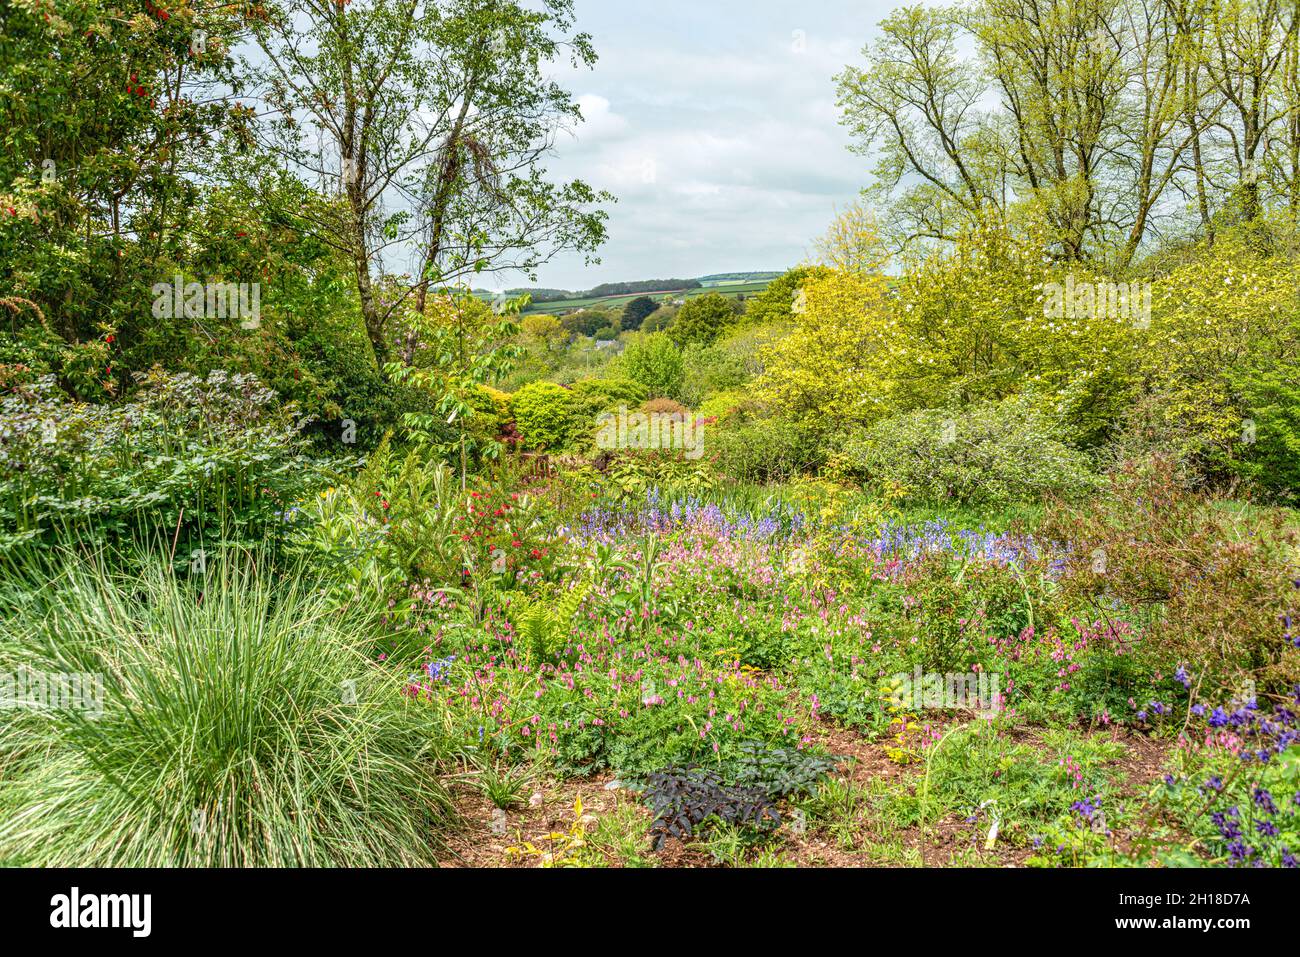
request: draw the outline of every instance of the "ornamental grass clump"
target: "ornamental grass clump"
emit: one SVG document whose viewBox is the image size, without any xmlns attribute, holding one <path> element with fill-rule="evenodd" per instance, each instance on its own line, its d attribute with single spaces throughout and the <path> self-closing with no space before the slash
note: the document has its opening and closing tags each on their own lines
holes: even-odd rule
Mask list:
<svg viewBox="0 0 1300 957">
<path fill-rule="evenodd" d="M 434 864 L 438 825 L 448 814 L 447 798 L 435 775 L 441 740 L 427 710 L 401 694 L 400 679 L 372 663 L 363 648 L 367 624 L 357 612 L 342 616 L 309 576 L 268 566 L 263 557 L 229 551 L 208 557 L 205 571 L 175 574 L 165 560 L 147 561 L 139 573 L 114 574 L 94 560 L 72 559 L 1 610 L 7 618 L 0 643 L 0 670 L 97 675 L 102 681 L 101 713 L 75 709 L 10 708 L 0 724 L 0 863 L 33 866 L 375 866 Z"/>
</svg>

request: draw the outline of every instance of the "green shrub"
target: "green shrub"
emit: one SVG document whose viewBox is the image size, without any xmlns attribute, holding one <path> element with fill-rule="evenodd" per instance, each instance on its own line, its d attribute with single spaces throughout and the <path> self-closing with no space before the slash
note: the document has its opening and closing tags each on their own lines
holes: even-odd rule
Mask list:
<svg viewBox="0 0 1300 957">
<path fill-rule="evenodd" d="M 1056 427 L 1027 399 L 1016 397 L 999 402 L 975 404 L 962 411 L 926 410 L 896 416 L 879 422 L 862 437 L 847 442 L 843 451 L 860 477 L 872 485 L 897 489 L 905 500 L 926 503 L 963 504 L 1002 504 L 1035 500 L 1049 494 L 1076 496 L 1096 486 L 1085 456 L 1065 446 Z"/>
<path fill-rule="evenodd" d="M 625 350 L 617 360 L 617 374 L 639 383 L 647 389 L 650 397 L 676 398 L 680 395 L 685 376 L 682 355 L 671 339 L 663 333 L 633 335 Z"/>
<path fill-rule="evenodd" d="M 165 561 L 146 561 L 143 572 L 127 577 L 87 563 L 70 563 L 54 576 L 35 575 L 29 605 L 12 613 L 0 651 L 1 671 L 24 667 L 45 673 L 98 675 L 102 679 L 101 714 L 73 708 L 11 710 L 0 728 L 0 861 L 29 866 L 308 866 L 376 867 L 435 864 L 436 826 L 448 814 L 446 796 L 435 775 L 440 740 L 425 708 L 418 708 L 402 694 L 406 677 L 376 664 L 365 643 L 378 624 L 362 611 L 341 614 L 309 576 L 274 568 L 265 558 L 230 551 L 211 556 L 204 575 L 178 576 Z"/>
<path fill-rule="evenodd" d="M 570 389 L 548 382 L 535 382 L 524 386 L 515 393 L 511 403 L 517 425 L 527 447 L 540 450 L 557 450 L 565 448 L 575 436 L 581 423 L 581 404 Z"/>
<path fill-rule="evenodd" d="M 573 383 L 571 388 L 574 395 L 583 405 L 583 415 L 595 416 L 601 412 L 615 410 L 622 404 L 634 409 L 647 399 L 648 391 L 644 385 L 629 379 L 584 379 Z"/>
<path fill-rule="evenodd" d="M 1231 472 L 1249 481 L 1274 499 L 1294 503 L 1300 495 L 1300 379 L 1296 356 L 1293 350 L 1283 347 L 1258 358 L 1232 380 L 1247 409 L 1238 443 L 1233 446 L 1237 456 L 1230 466 Z"/>
<path fill-rule="evenodd" d="M 820 454 L 808 432 L 797 424 L 782 417 L 762 419 L 746 419 L 708 428 L 705 441 L 706 454 L 720 473 L 738 482 L 768 483 L 785 481 L 815 468 L 820 461 Z"/>
<path fill-rule="evenodd" d="M 163 529 L 187 562 L 191 550 L 219 540 L 251 543 L 279 540 L 284 528 L 280 514 L 336 473 L 333 463 L 310 456 L 302 432 L 305 422 L 292 407 L 279 406 L 275 393 L 254 377 L 214 372 L 204 378 L 155 372 L 140 378 L 140 390 L 130 401 L 112 406 L 74 402 L 47 376 L 32 387 L 11 392 L 0 404 L 0 531 L 7 546 L 48 540 L 58 530 L 75 529 L 81 538 L 107 542 Z"/>
<path fill-rule="evenodd" d="M 639 331 L 646 334 L 666 331 L 671 325 L 677 314 L 678 307 L 667 305 L 661 305 L 642 322 Z"/>
<path fill-rule="evenodd" d="M 791 323 L 794 319 L 794 306 L 799 292 L 806 279 L 826 276 L 830 270 L 822 266 L 802 266 L 793 268 L 771 282 L 763 292 L 748 301 L 744 318 L 746 324 Z"/>
<path fill-rule="evenodd" d="M 698 413 L 702 418 L 717 419 L 726 417 L 742 407 L 749 398 L 742 390 L 729 390 L 714 394 L 698 405 Z"/>
<path fill-rule="evenodd" d="M 703 345 L 695 344 L 684 349 L 684 382 L 681 395 L 684 402 L 693 407 L 699 406 L 710 397 L 718 393 L 735 389 L 743 385 L 749 378 L 744 359 L 732 352 L 717 345 Z"/>
</svg>

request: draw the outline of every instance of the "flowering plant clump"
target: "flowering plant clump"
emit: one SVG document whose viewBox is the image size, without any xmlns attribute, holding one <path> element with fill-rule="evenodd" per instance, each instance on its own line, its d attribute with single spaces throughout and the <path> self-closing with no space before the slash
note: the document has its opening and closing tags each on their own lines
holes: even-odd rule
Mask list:
<svg viewBox="0 0 1300 957">
<path fill-rule="evenodd" d="M 1193 705 L 1174 767 L 1165 777 L 1158 796 L 1159 807 L 1195 836 L 1195 847 L 1203 848 L 1212 860 L 1237 866 L 1297 866 L 1300 848 L 1300 736 L 1296 718 L 1300 690 L 1297 686 L 1288 700 L 1265 709 L 1253 697 L 1224 706 Z"/>
<path fill-rule="evenodd" d="M 0 543 L 42 541 L 73 527 L 88 540 L 115 540 L 164 528 L 177 543 L 171 552 L 191 562 L 192 553 L 221 541 L 278 542 L 284 538 L 283 511 L 307 496 L 346 463 L 313 456 L 302 433 L 310 420 L 277 403 L 275 394 L 255 377 L 215 371 L 204 377 L 156 372 L 138 376 L 137 391 L 123 405 L 97 405 L 73 400 L 49 375 L 12 389 L 0 401 Z"/>
</svg>

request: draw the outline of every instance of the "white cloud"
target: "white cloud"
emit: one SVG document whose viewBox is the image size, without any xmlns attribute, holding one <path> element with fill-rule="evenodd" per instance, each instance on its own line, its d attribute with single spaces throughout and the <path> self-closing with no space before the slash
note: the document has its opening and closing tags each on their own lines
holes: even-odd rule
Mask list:
<svg viewBox="0 0 1300 957">
<path fill-rule="evenodd" d="M 875 0 L 851 10 L 829 0 L 806 0 L 792 19 L 789 4 L 757 0 L 738 13 L 703 9 L 697 0 L 660 0 L 650 21 L 641 8 L 578 0 L 577 27 L 592 32 L 600 61 L 595 71 L 556 70 L 555 76 L 573 91 L 588 121 L 559 142 L 549 164 L 553 178 L 580 178 L 620 199 L 610 208 L 609 241 L 600 252 L 604 265 L 585 270 L 579 257 L 561 257 L 539 272 L 540 285 L 582 289 L 603 281 L 696 276 L 718 271 L 785 268 L 803 259 L 812 240 L 823 232 L 836 207 L 847 205 L 868 182 L 866 162 L 848 150 L 849 136 L 839 124 L 833 76 L 852 62 L 892 3 Z M 803 47 L 793 46 L 794 30 L 803 30 Z"/>
</svg>

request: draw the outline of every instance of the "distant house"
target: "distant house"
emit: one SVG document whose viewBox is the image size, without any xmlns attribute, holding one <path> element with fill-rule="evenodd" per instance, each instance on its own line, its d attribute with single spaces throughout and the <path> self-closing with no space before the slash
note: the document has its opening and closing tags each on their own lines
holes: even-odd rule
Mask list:
<svg viewBox="0 0 1300 957">
<path fill-rule="evenodd" d="M 596 340 L 595 343 L 596 348 L 606 350 L 621 351 L 623 347 L 623 343 L 617 340 L 610 340 L 604 341 Z"/>
</svg>

